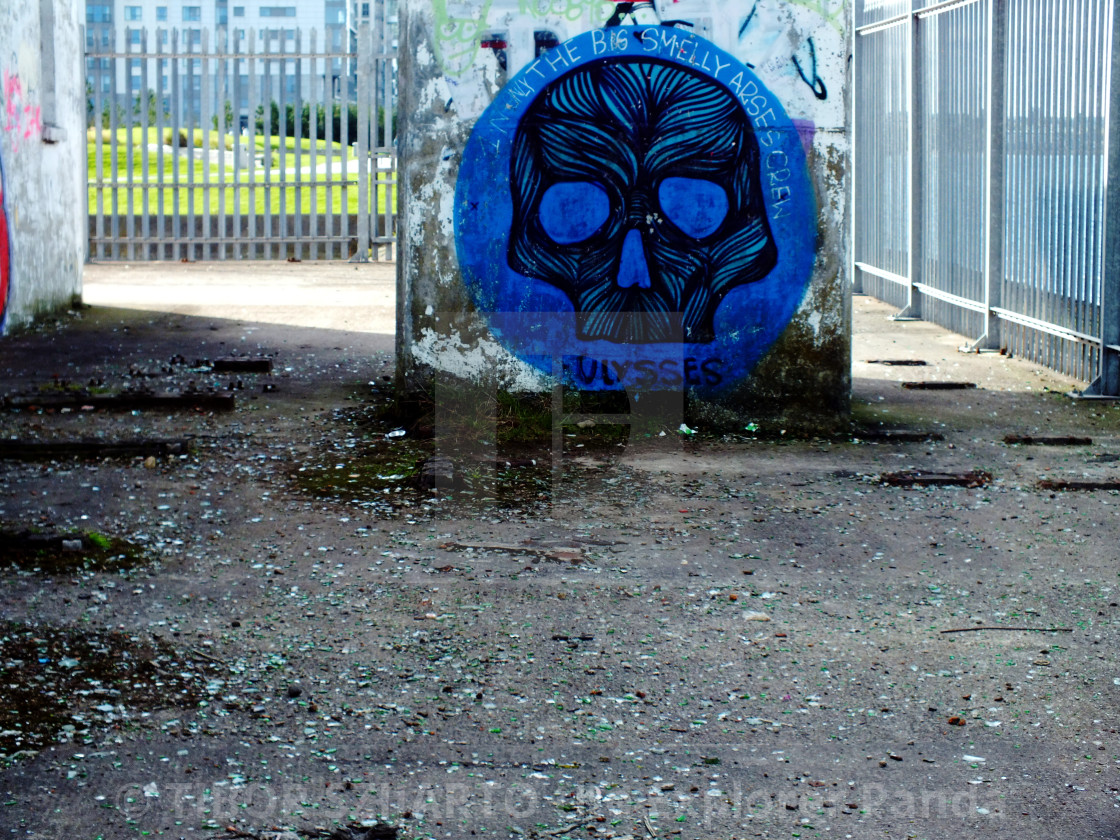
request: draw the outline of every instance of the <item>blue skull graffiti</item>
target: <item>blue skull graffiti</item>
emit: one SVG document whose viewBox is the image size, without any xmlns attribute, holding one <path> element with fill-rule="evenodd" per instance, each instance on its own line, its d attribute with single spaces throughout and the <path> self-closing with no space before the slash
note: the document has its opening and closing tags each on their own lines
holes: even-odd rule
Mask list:
<svg viewBox="0 0 1120 840">
<path fill-rule="evenodd" d="M 463 280 L 499 338 L 521 358 L 551 373 L 551 358 L 564 357 L 569 376 L 583 387 L 723 387 L 747 374 L 788 323 L 807 287 L 815 250 L 815 214 L 800 136 L 776 101 L 747 68 L 700 37 L 660 27 L 626 27 L 580 35 L 539 58 L 506 86 L 476 125 L 464 154 L 456 192 L 456 242 Z M 603 374 L 591 381 L 585 359 L 594 359 Z"/>
<path fill-rule="evenodd" d="M 696 71 L 668 63 L 625 58 L 597 61 L 570 72 L 545 88 L 522 118 L 513 145 L 510 182 L 514 206 L 508 264 L 526 276 L 553 284 L 567 294 L 575 309 L 581 338 L 644 343 L 670 340 L 678 330 L 689 343 L 712 341 L 714 310 L 733 287 L 763 278 L 778 261 L 762 201 L 758 144 L 747 116 L 731 92 Z"/>
</svg>

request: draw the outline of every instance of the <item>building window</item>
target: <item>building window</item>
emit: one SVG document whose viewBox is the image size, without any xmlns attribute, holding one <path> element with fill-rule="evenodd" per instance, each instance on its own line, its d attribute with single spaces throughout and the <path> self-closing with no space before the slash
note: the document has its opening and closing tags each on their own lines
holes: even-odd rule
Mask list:
<svg viewBox="0 0 1120 840">
<path fill-rule="evenodd" d="M 168 10 L 167 6 L 156 6 L 156 21 L 168 21 Z"/>
<path fill-rule="evenodd" d="M 296 7 L 292 6 L 264 6 L 260 8 L 260 17 L 296 17 Z"/>
<path fill-rule="evenodd" d="M 142 13 L 144 9 L 140 6 L 124 6 L 124 16 L 126 21 L 141 21 L 143 17 Z"/>
<path fill-rule="evenodd" d="M 182 9 L 182 21 L 201 21 L 201 6 L 184 6 Z"/>
<path fill-rule="evenodd" d="M 233 17 L 245 17 L 245 6 L 233 6 Z"/>
<path fill-rule="evenodd" d="M 139 46 L 142 42 L 142 29 L 129 29 L 127 32 L 127 40 L 130 45 Z"/>
<path fill-rule="evenodd" d="M 87 23 L 112 23 L 112 6 L 107 4 L 94 4 L 92 3 L 87 6 Z"/>
</svg>

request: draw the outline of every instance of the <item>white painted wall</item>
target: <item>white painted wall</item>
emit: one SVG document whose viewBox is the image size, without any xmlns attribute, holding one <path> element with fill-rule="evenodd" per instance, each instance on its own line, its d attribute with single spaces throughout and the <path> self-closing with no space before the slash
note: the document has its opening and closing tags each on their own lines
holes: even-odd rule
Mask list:
<svg viewBox="0 0 1120 840">
<path fill-rule="evenodd" d="M 27 323 L 37 316 L 72 303 L 80 293 L 85 249 L 85 162 L 84 95 L 79 21 L 85 13 L 83 0 L 24 0 L 0 3 L 0 160 L 3 166 L 3 202 L 9 229 L 11 261 L 10 288 L 2 332 Z"/>
</svg>

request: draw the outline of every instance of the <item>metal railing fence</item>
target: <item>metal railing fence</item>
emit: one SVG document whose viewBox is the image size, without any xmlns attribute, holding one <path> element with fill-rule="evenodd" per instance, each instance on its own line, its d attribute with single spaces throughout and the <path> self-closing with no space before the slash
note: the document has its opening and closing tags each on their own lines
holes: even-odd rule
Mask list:
<svg viewBox="0 0 1120 840">
<path fill-rule="evenodd" d="M 125 29 L 125 44 L 119 46 L 111 27 L 87 36 L 88 173 L 89 258 L 98 260 L 393 259 L 396 226 L 395 83 L 395 37 L 383 15 L 363 22 L 344 39 L 296 29 Z"/>
<path fill-rule="evenodd" d="M 1025 357 L 1091 383 L 1086 394 L 1120 395 L 1120 255 L 1108 242 L 1120 243 L 1120 106 L 1110 83 L 1120 50 L 1114 0 L 855 0 L 854 254 L 856 288 L 901 307 L 900 317 L 922 317 L 975 339 L 969 349 L 994 349 Z"/>
</svg>

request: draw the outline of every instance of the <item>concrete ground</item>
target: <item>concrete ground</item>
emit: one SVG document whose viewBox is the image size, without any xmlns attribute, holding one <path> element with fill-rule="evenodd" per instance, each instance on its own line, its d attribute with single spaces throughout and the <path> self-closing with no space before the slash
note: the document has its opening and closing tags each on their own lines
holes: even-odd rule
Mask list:
<svg viewBox="0 0 1120 840">
<path fill-rule="evenodd" d="M 617 445 L 570 437 L 559 480 L 528 466 L 490 470 L 467 490 L 422 492 L 400 476 L 427 445 L 376 412 L 381 377 L 391 374 L 392 283 L 390 266 L 89 266 L 85 311 L 0 342 L 0 394 L 31 397 L 0 415 L 0 443 L 190 437 L 194 449 L 185 456 L 0 461 L 0 538 L 24 527 L 70 536 L 70 548 L 10 561 L 0 591 L 0 784 L 0 826 L 7 837 L 664 838 L 1110 838 L 1120 836 L 1117 514 L 1120 412 L 1112 403 L 1070 400 L 1072 382 L 1013 358 L 957 354 L 962 339 L 923 322 L 887 322 L 889 308 L 862 296 L 854 299 L 854 425 L 851 437 L 793 441 L 766 427 L 726 439 L 669 433 Z M 92 410 L 82 400 L 123 389 L 232 392 L 234 411 Z M 886 481 L 905 470 L 976 475 L 978 486 L 903 487 Z M 267 354 L 272 374 L 215 374 L 204 361 Z M 141 549 L 137 558 L 92 560 L 91 545 L 114 537 Z M 1090 436 L 1089 444 L 1007 444 L 1006 434 Z M 970 391 L 904 390 L 901 380 L 971 380 Z M 877 436 L 883 428 L 938 436 L 909 442 Z M 869 360 L 926 360 L 926 367 L 871 364 Z M 74 394 L 70 411 L 48 401 Z"/>
</svg>

